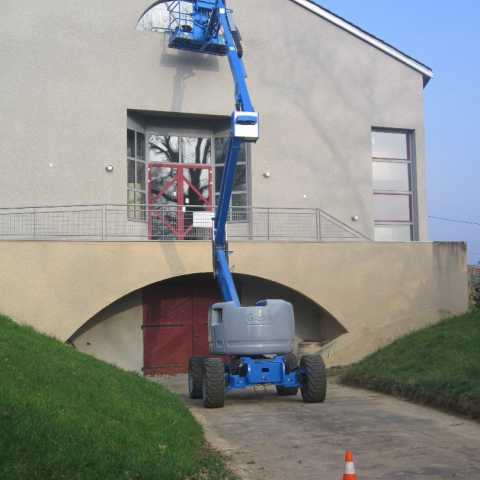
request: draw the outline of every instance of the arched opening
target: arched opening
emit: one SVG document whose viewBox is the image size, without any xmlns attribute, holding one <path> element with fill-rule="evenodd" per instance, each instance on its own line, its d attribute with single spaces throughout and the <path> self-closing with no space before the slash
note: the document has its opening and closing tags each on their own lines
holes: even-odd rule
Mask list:
<svg viewBox="0 0 480 480">
<path fill-rule="evenodd" d="M 146 375 L 165 375 L 182 373 L 187 370 L 188 360 L 191 356 L 208 356 L 208 310 L 211 304 L 221 300 L 217 285 L 211 274 L 204 273 L 177 277 L 149 285 L 118 300 L 97 314 L 72 336 L 70 343 L 80 350 L 129 370 L 142 371 Z M 316 352 L 346 332 L 345 328 L 326 310 L 303 294 L 283 285 L 262 278 L 246 275 L 234 275 L 243 305 L 252 305 L 263 298 L 280 298 L 291 302 L 294 306 L 296 326 L 296 354 Z"/>
</svg>

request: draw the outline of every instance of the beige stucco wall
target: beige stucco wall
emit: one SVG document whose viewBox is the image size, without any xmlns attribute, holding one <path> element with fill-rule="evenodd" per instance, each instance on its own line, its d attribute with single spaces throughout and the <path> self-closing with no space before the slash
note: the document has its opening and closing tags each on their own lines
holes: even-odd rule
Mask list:
<svg viewBox="0 0 480 480">
<path fill-rule="evenodd" d="M 348 332 L 331 345 L 324 353 L 329 364 L 342 364 L 357 360 L 395 337 L 450 315 L 463 313 L 468 307 L 468 294 L 465 245 L 461 243 L 347 243 L 325 244 L 301 243 L 252 243 L 231 243 L 234 253 L 232 261 L 236 273 L 251 275 L 277 282 L 300 292 L 327 310 Z M 201 242 L 154 243 L 2 242 L 0 246 L 0 311 L 22 323 L 32 325 L 39 330 L 66 341 L 97 313 L 120 298 L 149 284 L 178 275 L 208 272 L 211 268 L 210 244 Z"/>
</svg>

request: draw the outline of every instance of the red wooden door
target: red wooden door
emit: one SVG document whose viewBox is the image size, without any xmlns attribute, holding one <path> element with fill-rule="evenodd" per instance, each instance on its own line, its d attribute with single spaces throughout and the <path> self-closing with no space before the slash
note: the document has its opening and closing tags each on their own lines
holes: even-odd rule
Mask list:
<svg viewBox="0 0 480 480">
<path fill-rule="evenodd" d="M 144 349 L 144 375 L 157 375 L 185 373 L 188 369 L 188 361 L 191 356 L 208 356 L 208 310 L 213 303 L 218 302 L 220 298 L 215 281 L 210 276 L 198 275 L 180 278 L 150 286 L 144 289 L 144 322 L 143 327 Z"/>
<path fill-rule="evenodd" d="M 162 286 L 160 290 L 154 286 L 147 288 L 144 293 L 144 323 L 143 327 L 144 345 L 144 371 L 145 375 L 172 374 L 185 372 L 185 361 L 192 353 L 192 300 L 187 290 L 180 284 L 167 284 Z"/>
</svg>

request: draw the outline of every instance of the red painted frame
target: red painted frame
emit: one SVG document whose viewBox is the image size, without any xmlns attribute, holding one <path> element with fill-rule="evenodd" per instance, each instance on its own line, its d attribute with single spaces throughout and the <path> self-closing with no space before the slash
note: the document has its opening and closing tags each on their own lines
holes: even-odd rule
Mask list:
<svg viewBox="0 0 480 480">
<path fill-rule="evenodd" d="M 213 212 L 213 167 L 209 165 L 198 164 L 165 163 L 161 162 L 152 162 L 148 164 L 148 192 L 147 196 L 148 200 L 148 233 L 150 240 L 153 235 L 152 220 L 155 216 L 153 210 L 153 194 L 151 189 L 152 179 L 152 167 L 171 168 L 176 170 L 176 174 L 164 187 L 163 192 L 169 189 L 172 185 L 176 184 L 177 188 L 177 229 L 169 224 L 165 224 L 175 235 L 177 240 L 184 240 L 193 227 L 193 225 L 186 229 L 185 226 L 185 208 L 189 205 L 185 205 L 184 190 L 185 183 L 197 194 L 199 198 L 206 206 L 206 211 Z M 203 198 L 201 193 L 184 175 L 185 170 L 197 170 L 199 169 L 208 171 L 208 192 L 209 194 L 207 199 Z M 161 191 L 158 195 L 162 195 Z"/>
</svg>

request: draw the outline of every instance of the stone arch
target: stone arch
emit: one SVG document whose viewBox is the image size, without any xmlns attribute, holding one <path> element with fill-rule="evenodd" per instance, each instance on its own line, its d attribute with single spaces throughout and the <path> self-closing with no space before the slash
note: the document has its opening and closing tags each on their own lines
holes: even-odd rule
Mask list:
<svg viewBox="0 0 480 480">
<path fill-rule="evenodd" d="M 145 312 L 153 298 L 162 297 L 180 289 L 180 297 L 193 302 L 188 308 L 202 309 L 199 315 L 206 318 L 201 328 L 206 328 L 205 323 L 209 304 L 221 299 L 211 273 L 193 273 L 168 278 L 155 283 L 151 283 L 133 291 L 111 303 L 91 318 L 70 337 L 69 342 L 80 350 L 129 370 L 142 371 L 147 364 L 143 360 L 148 358 L 151 342 L 145 340 L 147 333 L 142 332 Z M 252 275 L 236 274 L 235 278 L 243 305 L 251 305 L 263 298 L 281 298 L 291 302 L 295 306 L 297 351 L 309 353 L 320 350 L 340 336 L 347 333 L 346 329 L 329 311 L 305 294 L 290 287 L 271 280 Z M 147 373 L 177 373 L 184 369 L 186 360 L 184 358 L 182 366 L 175 370 L 161 369 L 147 371 Z M 201 295 L 196 289 L 195 285 L 203 285 Z M 206 354 L 205 350 L 200 352 L 192 350 L 191 354 Z M 187 319 L 187 324 L 194 326 L 195 320 Z M 202 337 L 206 343 L 206 331 L 202 331 Z M 193 336 L 193 332 L 185 331 L 185 335 Z M 177 290 L 168 287 L 177 284 Z M 193 299 L 202 297 L 201 303 Z"/>
</svg>

